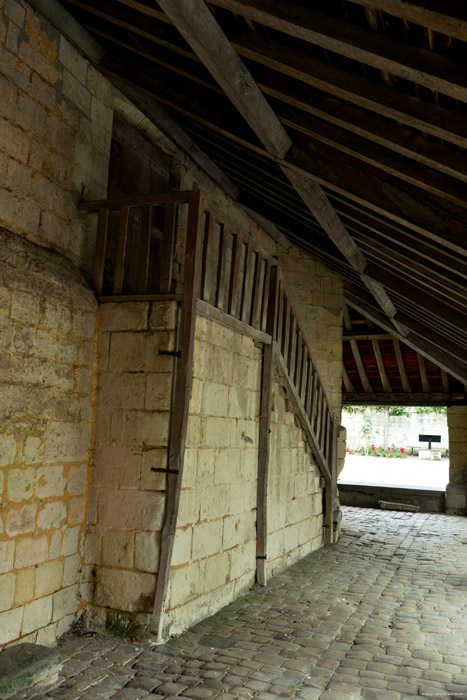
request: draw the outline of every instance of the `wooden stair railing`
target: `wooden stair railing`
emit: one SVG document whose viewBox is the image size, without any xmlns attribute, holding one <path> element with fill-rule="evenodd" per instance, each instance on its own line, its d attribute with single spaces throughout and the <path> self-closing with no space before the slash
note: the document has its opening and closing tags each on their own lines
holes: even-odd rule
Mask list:
<svg viewBox="0 0 467 700">
<path fill-rule="evenodd" d="M 172 276 L 176 228 L 178 210 L 181 205 L 189 205 L 191 191 L 181 191 L 161 194 L 134 196 L 125 198 L 100 200 L 81 203 L 80 209 L 90 213 L 98 212 L 98 220 L 93 275 L 93 288 L 97 295 L 119 296 L 123 294 L 170 294 L 172 290 Z"/>
</svg>

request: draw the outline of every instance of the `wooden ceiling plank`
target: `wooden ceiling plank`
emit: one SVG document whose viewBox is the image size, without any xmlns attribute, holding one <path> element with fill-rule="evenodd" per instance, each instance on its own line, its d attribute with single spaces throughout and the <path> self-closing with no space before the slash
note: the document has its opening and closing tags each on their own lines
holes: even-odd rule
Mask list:
<svg viewBox="0 0 467 700">
<path fill-rule="evenodd" d="M 291 147 L 291 141 L 271 108 L 236 52 L 228 40 L 203 0 L 159 0 L 159 5 L 202 61 L 206 67 L 270 153 L 279 157 L 284 157 Z"/>
<path fill-rule="evenodd" d="M 372 386 L 368 378 L 362 358 L 360 352 L 357 341 L 353 340 L 350 340 L 350 344 L 352 351 L 357 367 L 361 383 L 365 392 L 370 395 L 374 394 Z"/>
<path fill-rule="evenodd" d="M 235 0 L 213 0 L 212 4 L 217 5 L 281 32 L 370 66 L 462 101 L 467 101 L 467 78 L 462 64 L 428 50 L 416 47 L 377 32 L 362 28 L 356 25 L 349 26 L 348 22 L 287 0 L 248 0 L 248 4 Z"/>
<path fill-rule="evenodd" d="M 371 340 L 374 353 L 376 358 L 378 369 L 384 392 L 388 394 L 392 394 L 392 390 L 391 385 L 389 381 L 385 367 L 384 362 L 378 340 L 373 338 Z"/>
<path fill-rule="evenodd" d="M 467 148 L 467 131 L 463 115 L 428 103 L 416 97 L 399 92 L 334 65 L 327 63 L 307 54 L 256 34 L 233 34 L 231 38 L 234 47 L 240 55 L 270 69 L 280 73 L 340 99 L 391 120 L 461 147 Z M 384 133 L 379 122 L 373 121 L 362 112 L 362 128 L 373 133 L 375 137 L 384 139 Z M 410 145 L 401 130 L 399 139 L 395 137 L 395 131 L 390 129 L 391 137 L 404 148 L 412 149 L 416 144 Z M 292 90 L 286 88 L 286 83 L 279 80 L 278 97 L 298 93 L 292 82 Z M 272 88 L 271 81 L 267 81 L 270 90 Z M 308 95 L 304 86 L 304 96 Z M 312 104 L 314 100 L 305 100 Z"/>
</svg>

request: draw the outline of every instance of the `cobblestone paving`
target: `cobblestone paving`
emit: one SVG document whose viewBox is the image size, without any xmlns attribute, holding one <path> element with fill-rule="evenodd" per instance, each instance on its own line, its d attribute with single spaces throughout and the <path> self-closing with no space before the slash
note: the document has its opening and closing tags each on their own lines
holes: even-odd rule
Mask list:
<svg viewBox="0 0 467 700">
<path fill-rule="evenodd" d="M 344 508 L 343 536 L 337 545 L 317 551 L 272 580 L 267 588 L 258 588 L 163 647 L 137 644 L 106 637 L 67 637 L 61 645 L 65 661 L 63 682 L 40 700 L 172 700 L 176 697 L 197 700 L 236 700 L 289 698 L 331 700 L 396 700 L 415 697 L 467 699 L 467 519 L 459 517 Z"/>
</svg>

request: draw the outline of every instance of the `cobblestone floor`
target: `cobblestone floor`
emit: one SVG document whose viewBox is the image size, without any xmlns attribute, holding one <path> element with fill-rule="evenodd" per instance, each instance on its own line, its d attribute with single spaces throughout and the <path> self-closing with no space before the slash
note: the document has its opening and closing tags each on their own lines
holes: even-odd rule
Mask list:
<svg viewBox="0 0 467 700">
<path fill-rule="evenodd" d="M 418 697 L 467 699 L 467 519 L 459 517 L 345 508 L 343 534 L 339 544 L 316 552 L 274 579 L 267 588 L 258 588 L 163 647 L 147 646 L 105 637 L 68 637 L 60 644 L 66 661 L 63 670 L 65 677 L 60 686 L 40 698 L 44 700 L 157 700 L 181 698 L 196 700 L 235 700 L 293 698 L 308 700 L 346 700 L 352 698 L 384 700 Z"/>
</svg>

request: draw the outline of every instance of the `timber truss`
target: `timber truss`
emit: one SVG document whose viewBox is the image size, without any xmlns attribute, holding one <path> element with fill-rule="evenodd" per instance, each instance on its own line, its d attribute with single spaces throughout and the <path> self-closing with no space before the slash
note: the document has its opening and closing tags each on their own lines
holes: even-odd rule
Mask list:
<svg viewBox="0 0 467 700">
<path fill-rule="evenodd" d="M 467 9 L 456 0 L 331 0 L 173 0 L 62 0 L 61 4 L 43 0 L 32 0 L 163 130 L 240 203 L 275 223 L 288 237 L 344 277 L 346 304 L 462 383 L 467 382 L 466 339 L 467 128 Z M 64 7 L 78 22 L 63 21 Z"/>
</svg>

